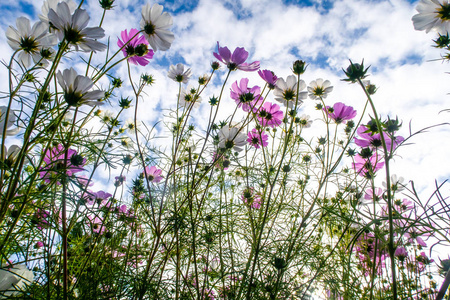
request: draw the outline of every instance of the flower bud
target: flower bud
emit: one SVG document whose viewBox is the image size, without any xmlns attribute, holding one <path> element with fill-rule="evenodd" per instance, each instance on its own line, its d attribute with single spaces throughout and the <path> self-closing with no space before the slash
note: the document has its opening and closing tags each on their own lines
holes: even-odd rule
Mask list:
<svg viewBox="0 0 450 300">
<path fill-rule="evenodd" d="M 348 81 L 353 83 L 359 80 L 361 80 L 368 76 L 366 76 L 366 73 L 369 68 L 368 66 L 365 70 L 364 67 L 364 59 L 361 64 L 356 63 L 354 64 L 350 59 L 350 66 L 347 67 L 346 72 L 344 69 L 344 72 L 348 78 L 347 79 L 343 79 L 343 81 Z"/>
<path fill-rule="evenodd" d="M 305 62 L 301 60 L 298 60 L 294 62 L 292 71 L 293 71 L 294 74 L 299 75 L 303 74 L 305 71 L 307 67 L 306 63 Z"/>
</svg>

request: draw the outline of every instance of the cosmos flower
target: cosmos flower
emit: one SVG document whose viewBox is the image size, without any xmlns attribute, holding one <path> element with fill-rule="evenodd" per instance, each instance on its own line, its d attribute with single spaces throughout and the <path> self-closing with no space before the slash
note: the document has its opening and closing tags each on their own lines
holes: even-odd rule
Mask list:
<svg viewBox="0 0 450 300">
<path fill-rule="evenodd" d="M 365 177 L 368 178 L 373 178 L 373 174 L 384 166 L 384 162 L 381 161 L 376 154 L 371 156 L 369 159 L 365 159 L 358 154 L 354 156 L 354 161 L 352 164 L 353 169 L 360 175 Z"/>
<path fill-rule="evenodd" d="M 420 31 L 425 30 L 426 34 L 432 30 L 437 32 L 442 35 L 446 35 L 450 30 L 450 4 L 449 0 L 420 0 L 416 7 L 418 13 L 412 17 L 413 24 L 415 29 Z"/>
<path fill-rule="evenodd" d="M 364 199 L 374 201 L 376 202 L 380 200 L 384 192 L 383 189 L 379 188 L 371 189 L 373 188 L 369 188 L 365 190 Z"/>
<path fill-rule="evenodd" d="M 139 34 L 139 30 L 132 28 L 129 33 L 125 30 L 121 32 L 121 40 L 119 37 L 117 44 L 121 49 L 123 54 L 127 59 L 130 62 L 136 65 L 146 66 L 153 57 L 154 53 L 152 49 L 148 49 L 149 44 L 143 35 Z"/>
<path fill-rule="evenodd" d="M 218 52 L 214 52 L 213 55 L 220 61 L 226 65 L 232 71 L 238 69 L 244 71 L 255 71 L 259 69 L 260 65 L 259 61 L 255 61 L 249 64 L 245 62 L 249 55 L 247 51 L 242 47 L 239 47 L 234 50 L 232 55 L 230 50 L 226 47 L 220 47 L 219 42 L 217 42 Z"/>
<path fill-rule="evenodd" d="M 246 204 L 250 206 L 251 208 L 258 209 L 261 207 L 261 195 L 258 193 L 256 193 L 253 187 L 247 187 L 243 192 L 241 196 L 242 201 Z"/>
<path fill-rule="evenodd" d="M 89 91 L 94 84 L 90 78 L 86 76 L 78 75 L 76 71 L 72 68 L 66 69 L 61 73 L 59 70 L 56 76 L 58 81 L 64 92 L 64 97 L 69 106 L 73 106 L 77 107 L 85 104 L 90 106 L 101 105 L 104 103 L 99 101 L 97 101 L 105 96 L 104 92 L 99 90 Z"/>
<path fill-rule="evenodd" d="M 117 187 L 121 186 L 123 183 L 124 182 L 126 181 L 126 176 L 120 175 L 121 176 L 116 176 L 115 179 L 114 185 Z"/>
<path fill-rule="evenodd" d="M 276 85 L 277 77 L 272 71 L 266 69 L 264 70 L 259 70 L 258 73 L 263 80 L 268 84 L 268 88 L 270 89 L 274 89 Z"/>
<path fill-rule="evenodd" d="M 382 147 L 381 135 L 378 133 L 373 135 L 366 126 L 362 125 L 356 130 L 359 137 L 354 137 L 355 144 L 359 146 L 364 148 L 369 147 L 373 149 Z M 394 149 L 402 142 L 403 142 L 404 138 L 400 136 L 394 137 L 393 139 L 384 131 L 383 134 L 387 149 L 390 151 Z"/>
<path fill-rule="evenodd" d="M 111 204 L 110 198 L 112 197 L 112 194 L 106 192 L 99 190 L 101 191 L 95 192 L 89 191 L 89 196 L 88 194 L 87 201 L 89 205 L 92 205 L 96 204 L 100 207 L 107 206 L 111 206 L 112 202 Z"/>
<path fill-rule="evenodd" d="M 179 96 L 178 95 L 179 103 L 178 101 L 179 106 L 184 107 L 188 107 L 193 104 L 193 107 L 198 108 L 200 105 L 202 99 L 201 98 L 197 93 L 197 89 L 192 86 L 188 86 L 187 89 L 183 88 L 182 87 L 181 92 Z"/>
<path fill-rule="evenodd" d="M 58 3 L 63 2 L 65 2 L 68 6 L 71 15 L 77 9 L 79 5 L 72 0 L 45 0 L 43 4 L 41 10 L 41 14 L 38 16 L 40 20 L 50 26 L 48 15 L 50 11 L 51 8 L 52 10 L 56 11 Z"/>
<path fill-rule="evenodd" d="M 44 247 L 44 243 L 42 241 L 38 241 L 35 245 L 36 250 L 37 249 L 41 249 L 40 248 Z"/>
<path fill-rule="evenodd" d="M 8 115 L 8 117 L 6 113 L 7 111 L 7 106 L 0 106 L 0 136 L 2 136 L 5 128 L 5 122 L 6 124 L 6 135 L 14 135 L 18 133 L 20 129 L 13 125 L 16 123 L 17 118 L 14 113 L 13 110 L 10 110 Z"/>
<path fill-rule="evenodd" d="M 392 191 L 400 191 L 404 189 L 405 189 L 405 187 L 403 183 L 404 179 L 403 177 L 397 177 L 396 173 L 390 176 L 391 190 Z M 385 189 L 387 189 L 387 183 L 384 181 L 383 180 L 382 184 Z"/>
<path fill-rule="evenodd" d="M 28 285 L 32 283 L 34 279 L 34 273 L 28 269 L 25 265 L 18 265 L 12 266 L 1 267 L 0 271 L 0 290 L 4 299 L 14 296 L 19 295 L 20 290 L 24 289 L 26 285 Z"/>
<path fill-rule="evenodd" d="M 283 113 L 280 109 L 280 106 L 276 104 L 268 102 L 265 102 L 259 109 L 255 108 L 254 109 L 257 115 L 258 120 L 260 125 L 264 127 L 269 127 L 273 128 L 278 126 L 281 124 L 283 117 Z"/>
<path fill-rule="evenodd" d="M 249 88 L 248 85 L 248 78 L 241 78 L 239 85 L 237 81 L 232 84 L 230 95 L 231 98 L 234 99 L 238 106 L 238 107 L 242 108 L 245 112 L 249 112 L 252 109 L 261 105 L 263 101 L 263 97 L 260 95 L 261 91 L 260 92 L 260 87 L 256 86 Z"/>
<path fill-rule="evenodd" d="M 300 115 L 300 119 L 299 123 L 302 128 L 310 128 L 313 122 L 314 121 L 310 120 L 310 116 L 305 114 L 304 113 L 301 117 Z"/>
<path fill-rule="evenodd" d="M 242 147 L 246 144 L 246 135 L 240 132 L 240 129 L 236 127 L 229 127 L 229 125 L 224 125 L 219 132 L 219 141 L 218 148 L 233 149 L 238 152 L 243 151 Z"/>
<path fill-rule="evenodd" d="M 401 262 L 402 261 L 408 256 L 408 252 L 407 252 L 406 248 L 402 247 L 397 247 L 397 249 L 395 251 L 394 256 L 398 258 Z"/>
<path fill-rule="evenodd" d="M 31 59 L 35 64 L 39 63 L 46 64 L 46 59 L 51 57 L 50 52 L 51 52 L 50 47 L 56 45 L 57 41 L 56 36 L 49 34 L 47 25 L 43 22 L 39 21 L 33 24 L 32 28 L 30 22 L 26 17 L 20 17 L 16 19 L 17 29 L 11 26 L 10 25 L 6 31 L 7 42 L 13 50 L 20 51 L 17 57 L 17 61 L 27 69 L 31 64 Z"/>
<path fill-rule="evenodd" d="M 91 216 L 89 215 L 87 216 L 88 220 L 88 224 L 91 228 L 93 232 L 99 234 L 103 234 L 106 230 L 106 228 L 103 223 L 104 220 L 98 216 Z"/>
<path fill-rule="evenodd" d="M 248 134 L 247 142 L 251 145 L 257 149 L 258 149 L 261 147 L 267 147 L 268 145 L 268 135 L 263 131 L 258 130 L 256 129 L 252 129 Z"/>
<path fill-rule="evenodd" d="M 189 67 L 185 72 L 184 69 L 184 65 L 180 63 L 179 62 L 176 66 L 172 65 L 169 67 L 168 76 L 170 78 L 176 82 L 182 83 L 186 84 L 190 78 L 191 76 L 191 70 Z"/>
<path fill-rule="evenodd" d="M 158 4 L 151 6 L 148 2 L 142 9 L 142 18 L 140 22 L 140 26 L 143 31 L 144 29 L 144 34 L 147 40 L 154 51 L 160 50 L 165 51 L 169 49 L 175 38 L 173 33 L 168 30 L 172 25 L 173 23 L 172 17 L 166 12 L 163 13 L 163 6 Z"/>
<path fill-rule="evenodd" d="M 319 99 L 322 98 L 322 99 L 326 98 L 329 93 L 333 90 L 333 86 L 331 86 L 330 80 L 325 80 L 324 82 L 322 78 L 318 78 L 317 80 L 311 81 L 307 89 L 309 93 L 309 97 L 313 100 Z"/>
<path fill-rule="evenodd" d="M 323 110 L 328 114 L 328 117 L 335 121 L 336 124 L 344 123 L 348 120 L 352 119 L 356 116 L 357 112 L 357 111 L 353 109 L 354 108 L 350 106 L 346 106 L 344 103 L 338 102 L 333 105 L 333 109 L 328 106 Z"/>
<path fill-rule="evenodd" d="M 3 155 L 2 159 L 5 166 L 6 167 L 12 168 L 13 165 L 15 161 L 21 150 L 21 148 L 20 147 L 16 145 L 11 145 L 8 149 L 4 144 L 3 147 Z"/>
<path fill-rule="evenodd" d="M 33 215 L 33 223 L 35 223 L 37 228 L 40 230 L 45 229 L 43 228 L 48 228 L 50 224 L 51 215 L 49 211 L 39 208 L 38 208 L 36 212 Z"/>
<path fill-rule="evenodd" d="M 413 209 L 414 208 L 414 204 L 411 200 L 405 199 L 401 200 L 399 199 L 395 199 L 393 205 L 394 203 L 394 207 L 397 211 L 402 212 Z"/>
<path fill-rule="evenodd" d="M 278 78 L 274 92 L 275 100 L 282 103 L 287 107 L 292 109 L 297 100 L 297 88 L 298 80 L 294 75 L 290 75 L 286 78 L 286 82 L 283 78 Z M 299 91 L 298 97 L 298 101 L 297 106 L 300 106 L 303 102 L 302 100 L 307 98 L 307 92 L 300 92 L 306 88 L 306 83 L 302 80 L 300 80 L 298 90 Z"/>
<path fill-rule="evenodd" d="M 151 182 L 157 183 L 161 181 L 164 178 L 161 176 L 162 170 L 160 169 L 158 169 L 154 166 L 148 167 L 150 166 L 146 166 L 145 168 L 145 172 L 143 172 L 144 176 L 146 176 L 148 181 Z"/>
<path fill-rule="evenodd" d="M 230 160 L 229 160 L 228 156 L 214 152 L 213 155 L 213 162 L 215 163 L 215 167 L 219 169 L 227 170 L 230 164 Z"/>
<path fill-rule="evenodd" d="M 87 12 L 83 9 L 77 8 L 72 14 L 68 4 L 65 2 L 61 2 L 56 5 L 56 10 L 52 8 L 49 10 L 48 17 L 49 21 L 54 28 L 57 35 L 60 41 L 64 40 L 71 45 L 74 46 L 77 51 L 79 50 L 87 52 L 94 51 L 102 51 L 106 49 L 106 45 L 97 41 L 105 36 L 104 29 L 97 27 L 86 27 L 90 18 Z"/>
<path fill-rule="evenodd" d="M 46 151 L 44 155 L 44 159 L 45 166 L 40 169 L 39 173 L 40 177 L 44 179 L 46 183 L 50 183 L 53 178 L 61 176 L 64 172 L 67 176 L 71 176 L 76 173 L 83 171 L 83 167 L 86 162 L 86 158 L 84 158 L 75 151 L 76 150 L 70 149 L 67 150 L 67 161 L 65 161 L 65 149 L 63 145 L 59 144 L 53 148 Z"/>
</svg>

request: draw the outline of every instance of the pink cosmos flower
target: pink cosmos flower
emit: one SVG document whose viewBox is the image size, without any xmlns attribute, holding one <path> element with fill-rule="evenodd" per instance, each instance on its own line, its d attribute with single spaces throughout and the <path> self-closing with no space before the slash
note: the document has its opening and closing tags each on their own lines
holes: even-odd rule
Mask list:
<svg viewBox="0 0 450 300">
<path fill-rule="evenodd" d="M 223 170 L 227 170 L 230 164 L 230 160 L 229 160 L 228 156 L 214 152 L 213 155 L 213 160 L 215 163 L 215 167 L 219 169 L 223 168 Z"/>
<path fill-rule="evenodd" d="M 242 201 L 251 207 L 251 208 L 258 209 L 261 207 L 261 195 L 258 193 L 256 193 L 253 187 L 247 187 L 243 192 L 241 196 Z"/>
<path fill-rule="evenodd" d="M 164 178 L 161 176 L 162 170 L 160 169 L 158 169 L 154 166 L 150 166 L 152 167 L 147 166 L 145 169 L 145 172 L 143 172 L 144 176 L 146 175 L 147 179 L 151 182 L 157 183 L 161 181 Z"/>
<path fill-rule="evenodd" d="M 407 199 L 402 199 L 404 200 L 395 200 L 394 203 L 394 207 L 397 211 L 402 212 L 413 209 L 414 207 L 414 205 L 412 201 Z"/>
<path fill-rule="evenodd" d="M 110 199 L 112 196 L 112 194 L 102 191 L 95 192 L 89 191 L 89 195 L 87 197 L 87 202 L 89 205 L 93 205 L 96 204 L 100 207 L 101 207 L 105 206 L 110 207 L 112 203 L 110 200 Z"/>
<path fill-rule="evenodd" d="M 72 149 L 68 149 L 67 154 L 67 160 L 65 163 L 65 151 L 64 147 L 60 144 L 59 144 L 50 150 L 47 150 L 44 157 L 44 161 L 46 166 L 41 168 L 39 172 L 40 177 L 44 179 L 46 183 L 50 183 L 52 178 L 59 177 L 64 172 L 67 176 L 71 176 L 75 173 L 85 170 L 81 167 L 86 163 L 86 158 L 84 158 L 80 155 L 76 151 Z M 61 184 L 58 181 L 57 184 Z"/>
<path fill-rule="evenodd" d="M 369 159 L 362 158 L 358 153 L 354 158 L 354 162 L 352 164 L 353 169 L 360 175 L 367 178 L 372 178 L 374 173 L 380 169 L 384 166 L 384 162 L 381 161 L 376 154 L 371 156 Z"/>
<path fill-rule="evenodd" d="M 402 247 L 398 247 L 395 252 L 394 255 L 401 261 L 402 261 L 408 256 L 408 252 L 407 252 L 406 248 Z"/>
<path fill-rule="evenodd" d="M 33 223 L 37 224 L 36 227 L 40 230 L 44 229 L 42 228 L 46 228 L 50 225 L 50 221 L 49 223 L 51 217 L 50 212 L 39 208 L 36 212 L 33 217 Z"/>
<path fill-rule="evenodd" d="M 357 112 L 357 111 L 352 108 L 354 107 L 348 106 L 341 102 L 338 102 L 333 105 L 333 109 L 328 106 L 323 110 L 328 114 L 328 117 L 332 119 L 336 122 L 336 124 L 344 123 L 348 120 L 352 119 L 356 116 Z"/>
<path fill-rule="evenodd" d="M 44 245 L 45 244 L 41 241 L 40 241 L 35 244 L 35 248 L 37 248 L 38 249 L 43 247 Z"/>
<path fill-rule="evenodd" d="M 381 198 L 384 192 L 383 189 L 379 188 L 371 189 L 373 188 L 369 188 L 365 190 L 365 192 L 364 199 L 368 200 L 379 201 Z"/>
<path fill-rule="evenodd" d="M 149 44 L 144 35 L 139 34 L 139 30 L 132 28 L 129 33 L 125 30 L 121 32 L 121 40 L 119 37 L 117 44 L 121 49 L 125 57 L 128 57 L 127 60 L 132 63 L 136 65 L 146 66 L 153 57 L 154 53 L 153 50 L 148 47 Z"/>
<path fill-rule="evenodd" d="M 127 205 L 124 204 L 115 208 L 116 211 L 119 215 L 119 217 L 122 216 L 130 218 L 134 218 L 134 213 L 132 209 L 131 208 L 127 208 Z"/>
<path fill-rule="evenodd" d="M 117 187 L 122 185 L 124 181 L 125 183 L 126 179 L 126 176 L 120 175 L 121 176 L 116 176 L 115 179 L 114 185 Z"/>
<path fill-rule="evenodd" d="M 358 133 L 359 138 L 355 137 L 354 139 L 356 144 L 361 147 L 369 147 L 373 149 L 375 148 L 382 147 L 381 135 L 379 133 L 375 134 L 368 132 L 368 128 L 362 124 L 357 130 L 357 135 Z M 385 140 L 388 151 L 395 149 L 404 139 L 403 137 L 399 136 L 392 138 L 385 132 L 383 132 L 384 140 Z"/>
<path fill-rule="evenodd" d="M 232 71 L 238 69 L 245 71 L 255 71 L 259 69 L 260 65 L 259 61 L 256 61 L 249 64 L 245 62 L 248 57 L 248 52 L 243 48 L 237 47 L 231 55 L 231 51 L 226 47 L 220 47 L 219 42 L 217 42 L 218 49 L 218 53 L 214 52 L 213 55 L 219 60 L 223 63 L 227 65 L 228 68 Z"/>
<path fill-rule="evenodd" d="M 269 127 L 273 128 L 278 126 L 281 124 L 283 117 L 283 113 L 280 109 L 279 105 L 268 102 L 265 102 L 262 107 L 258 109 L 254 109 L 254 112 L 257 113 L 257 117 L 259 122 L 261 126 L 265 127 Z"/>
<path fill-rule="evenodd" d="M 425 253 L 426 252 L 421 252 L 416 258 L 417 268 L 419 272 L 421 272 L 425 270 L 427 265 L 430 265 L 433 261 L 434 263 L 434 259 L 429 259 Z"/>
<path fill-rule="evenodd" d="M 371 274 L 372 270 L 372 264 L 375 260 L 377 266 L 376 271 L 380 275 L 385 265 L 385 260 L 388 255 L 384 249 L 388 249 L 383 244 L 383 243 L 380 239 L 376 239 L 373 233 L 366 233 L 359 236 L 356 242 L 354 250 L 357 254 L 357 256 L 360 260 L 360 264 L 363 268 L 365 275 Z M 377 250 L 375 254 L 375 243 L 377 243 Z"/>
<path fill-rule="evenodd" d="M 253 129 L 252 131 L 248 133 L 248 137 L 247 142 L 249 142 L 249 144 L 253 146 L 257 149 L 259 149 L 261 146 L 264 147 L 268 146 L 268 136 L 264 131 L 256 130 L 258 129 Z"/>
<path fill-rule="evenodd" d="M 103 219 L 97 216 L 93 217 L 88 215 L 87 218 L 89 219 L 88 226 L 89 224 L 91 228 L 94 233 L 97 233 L 102 234 L 106 231 L 106 227 L 103 224 Z"/>
<path fill-rule="evenodd" d="M 77 177 L 78 183 L 84 186 L 90 186 L 94 185 L 94 183 L 91 179 L 89 182 L 89 178 L 85 175 L 81 175 Z"/>
<path fill-rule="evenodd" d="M 276 86 L 277 76 L 271 71 L 266 69 L 264 70 L 259 70 L 258 73 L 263 80 L 268 84 L 268 88 L 270 89 L 274 89 Z"/>
<path fill-rule="evenodd" d="M 431 235 L 429 231 L 432 231 L 432 229 L 423 228 L 423 230 L 419 230 L 419 229 L 414 227 L 410 227 L 407 232 L 404 233 L 404 237 L 407 238 L 407 242 L 413 244 L 415 240 L 415 242 L 422 247 L 427 247 L 427 243 L 423 240 L 421 236 L 427 237 L 427 238 Z"/>
<path fill-rule="evenodd" d="M 256 86 L 249 88 L 248 85 L 248 79 L 243 77 L 240 81 L 239 86 L 237 81 L 232 84 L 230 95 L 231 98 L 234 99 L 238 106 L 242 108 L 245 112 L 249 112 L 250 110 L 260 106 L 263 102 L 263 98 L 260 94 L 261 92 L 260 87 Z"/>
</svg>

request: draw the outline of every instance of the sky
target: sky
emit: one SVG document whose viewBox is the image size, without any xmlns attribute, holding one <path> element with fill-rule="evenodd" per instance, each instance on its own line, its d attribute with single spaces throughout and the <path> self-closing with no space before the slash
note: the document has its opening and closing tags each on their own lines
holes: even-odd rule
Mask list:
<svg viewBox="0 0 450 300">
<path fill-rule="evenodd" d="M 141 119 L 148 124 L 161 121 L 166 110 L 175 106 L 178 89 L 177 84 L 166 77 L 169 65 L 181 62 L 192 69 L 194 84 L 197 77 L 209 72 L 211 62 L 215 60 L 212 53 L 217 50 L 217 42 L 230 48 L 243 47 L 250 53 L 248 61 L 260 61 L 262 69 L 270 69 L 280 77 L 289 76 L 293 60 L 302 59 L 308 63 L 308 69 L 303 78 L 307 83 L 318 78 L 329 79 L 334 87 L 333 93 L 327 98 L 327 103 L 344 102 L 361 112 L 365 98 L 360 88 L 342 81 L 344 75 L 343 71 L 349 64 L 349 59 L 370 66 L 368 79 L 379 88 L 373 99 L 382 118 L 398 116 L 404 125 L 400 134 L 406 136 L 425 127 L 450 121 L 450 112 L 441 111 L 450 108 L 449 65 L 439 60 L 441 52 L 431 46 L 435 34 L 415 31 L 411 19 L 414 14 L 417 1 L 392 0 L 349 0 L 327 1 L 318 0 L 298 1 L 264 0 L 193 0 L 183 1 L 174 0 L 158 2 L 173 16 L 173 30 L 176 38 L 169 51 L 157 51 L 151 63 L 145 67 L 132 67 L 135 78 L 142 72 L 154 74 L 157 84 L 145 91 L 147 95 L 143 102 Z M 450 178 L 450 126 L 442 126 L 411 138 L 408 144 L 400 148 L 392 164 L 393 172 L 405 178 L 406 182 L 412 179 L 422 196 L 427 198 L 433 189 L 435 180 L 441 182 Z M 118 51 L 117 38 L 124 29 L 139 28 L 141 7 L 148 1 L 136 0 L 123 0 L 115 2 L 115 8 L 107 13 L 103 26 L 110 39 L 111 51 Z M 12 51 L 6 42 L 5 31 L 8 26 L 15 25 L 15 19 L 23 14 L 35 22 L 43 4 L 35 0 L 1 1 L 0 36 L 0 59 L 8 61 Z M 220 79 L 224 78 L 226 72 L 223 68 L 213 85 L 207 89 L 202 105 L 194 117 L 196 123 L 205 124 L 209 109 L 207 97 L 218 94 Z M 98 26 L 102 12 L 97 0 L 86 0 L 83 5 L 91 17 L 89 26 Z M 263 85 L 257 73 L 233 72 L 228 84 L 247 76 L 252 84 Z M 314 101 L 307 100 L 300 112 L 314 116 Z M 116 75 L 126 79 L 126 68 L 124 64 L 114 69 Z M 81 68 L 81 64 L 67 60 L 64 67 Z M 94 58 L 94 63 L 100 63 L 105 55 L 99 52 Z M 125 87 L 121 92 L 123 96 L 132 95 L 130 88 Z M 6 91 L 6 80 L 0 80 L 0 91 Z M 6 68 L 1 67 L 0 77 L 7 78 Z M 106 86 L 107 80 L 99 82 Z"/>
</svg>

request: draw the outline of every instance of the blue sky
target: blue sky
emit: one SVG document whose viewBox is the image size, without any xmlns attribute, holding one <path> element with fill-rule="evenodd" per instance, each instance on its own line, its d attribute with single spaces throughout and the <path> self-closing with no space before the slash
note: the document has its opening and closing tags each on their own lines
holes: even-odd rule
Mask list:
<svg viewBox="0 0 450 300">
<path fill-rule="evenodd" d="M 309 66 L 304 78 L 307 84 L 318 77 L 330 80 L 335 88 L 328 100 L 331 105 L 336 102 L 344 102 L 360 110 L 365 99 L 357 87 L 340 81 L 344 76 L 342 70 L 348 66 L 349 59 L 358 63 L 364 58 L 366 65 L 371 65 L 369 79 L 379 87 L 375 100 L 380 114 L 384 117 L 397 115 L 403 122 L 402 135 L 407 136 L 410 120 L 413 131 L 441 122 L 449 121 L 449 114 L 438 112 L 450 107 L 448 83 L 448 64 L 433 60 L 440 57 L 440 51 L 430 46 L 435 34 L 415 31 L 410 18 L 415 14 L 416 1 L 396 0 L 348 0 L 326 1 L 319 0 L 297 1 L 267 0 L 198 0 L 180 1 L 175 0 L 160 2 L 173 17 L 174 21 L 173 29 L 176 39 L 169 51 L 156 53 L 151 64 L 145 68 L 133 67 L 133 73 L 136 77 L 141 72 L 148 72 L 156 75 L 157 87 L 148 92 L 149 98 L 144 101 L 146 113 L 143 120 L 151 124 L 161 119 L 161 108 L 173 107 L 176 101 L 177 85 L 166 77 L 168 65 L 181 62 L 192 68 L 194 78 L 208 72 L 217 43 L 230 48 L 245 47 L 250 53 L 249 61 L 260 60 L 262 69 L 270 69 L 283 78 L 290 74 L 291 63 L 298 58 L 308 62 Z M 429 190 L 436 177 L 440 181 L 450 178 L 448 151 L 450 147 L 450 132 L 447 126 L 413 138 L 411 145 L 401 148 L 393 164 L 394 171 L 408 180 L 415 180 L 419 189 Z M 111 51 L 117 51 L 116 42 L 121 30 L 139 27 L 141 6 L 148 1 L 118 0 L 115 9 L 107 13 L 104 26 L 107 36 L 111 36 Z M 8 60 L 12 51 L 6 43 L 4 32 L 9 25 L 15 26 L 15 17 L 26 15 L 35 21 L 43 3 L 35 0 L 1 2 L 0 37 L 1 59 Z M 83 6 L 91 16 L 90 26 L 97 26 L 102 12 L 97 1 L 89 0 Z M 262 84 L 257 74 L 234 72 L 229 82 L 233 82 L 245 76 L 254 84 Z M 209 112 L 205 100 L 194 120 L 199 123 L 206 122 L 201 118 Z M 302 112 L 314 116 L 314 103 L 306 101 Z M 118 76 L 126 78 L 126 69 L 124 65 L 114 70 Z M 217 94 L 219 86 L 212 86 L 206 91 L 207 95 Z M 103 56 L 99 53 L 94 61 L 100 63 Z M 0 82 L 0 90 L 6 90 L 5 82 Z M 0 72 L 0 76 L 7 76 L 4 67 Z M 219 73 L 219 78 L 223 78 L 224 71 Z M 67 61 L 65 67 L 70 67 L 71 62 Z M 129 91 L 125 88 L 122 93 Z"/>
</svg>

